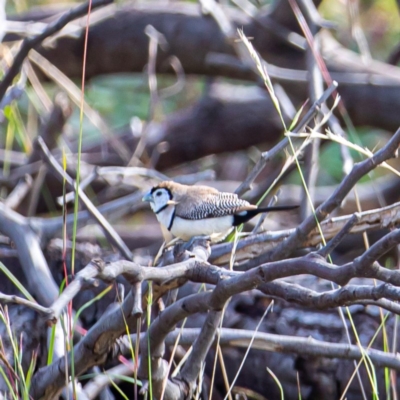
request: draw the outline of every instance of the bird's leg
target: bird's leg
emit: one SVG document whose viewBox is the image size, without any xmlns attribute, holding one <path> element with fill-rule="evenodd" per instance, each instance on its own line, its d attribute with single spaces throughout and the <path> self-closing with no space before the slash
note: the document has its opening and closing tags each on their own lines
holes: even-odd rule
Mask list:
<svg viewBox="0 0 400 400">
<path fill-rule="evenodd" d="M 195 254 L 193 252 L 193 248 L 198 246 L 206 248 L 209 248 L 209 245 L 212 240 L 210 236 L 193 236 L 190 240 L 186 242 L 179 238 L 175 238 L 168 243 L 163 246 L 162 249 L 163 254 L 167 250 L 173 247 L 173 253 L 174 259 L 180 259 L 186 252 L 188 257 L 195 257 Z"/>
<path fill-rule="evenodd" d="M 165 255 L 168 249 L 172 247 L 175 247 L 176 243 L 180 242 L 184 243 L 181 239 L 177 238 L 175 238 L 168 242 L 168 243 L 164 241 L 159 250 L 155 258 L 154 257 L 153 265 L 156 266 L 161 257 Z"/>
<path fill-rule="evenodd" d="M 183 246 L 185 250 L 190 251 L 192 250 L 193 246 L 196 241 L 206 241 L 211 242 L 211 236 L 207 235 L 208 236 L 194 236 L 188 241 Z"/>
<path fill-rule="evenodd" d="M 179 238 L 175 238 L 173 239 L 167 243 L 165 244 L 164 249 L 165 250 L 175 245 L 177 245 L 175 244 L 183 241 Z"/>
</svg>

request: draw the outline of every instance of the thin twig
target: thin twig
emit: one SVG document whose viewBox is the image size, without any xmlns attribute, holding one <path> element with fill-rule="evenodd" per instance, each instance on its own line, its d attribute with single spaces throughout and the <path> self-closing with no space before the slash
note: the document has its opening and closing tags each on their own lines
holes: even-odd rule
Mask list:
<svg viewBox="0 0 400 400">
<path fill-rule="evenodd" d="M 134 303 L 132 308 L 131 315 L 135 317 L 139 317 L 142 315 L 143 311 L 141 302 L 142 300 L 142 282 L 140 281 L 133 284 L 131 290 L 132 295 L 134 299 Z"/>
<path fill-rule="evenodd" d="M 24 178 L 20 180 L 14 188 L 13 190 L 4 201 L 4 205 L 10 208 L 11 209 L 16 209 L 23 200 L 30 189 L 32 185 L 32 178 L 30 175 L 26 174 Z"/>
<path fill-rule="evenodd" d="M 24 298 L 13 295 L 7 295 L 0 292 L 0 304 L 16 304 L 24 306 L 29 308 L 37 312 L 41 315 L 45 317 L 46 320 L 52 323 L 56 322 L 57 318 L 51 308 L 44 307 L 35 302 L 30 301 Z"/>
<path fill-rule="evenodd" d="M 78 196 L 92 216 L 99 224 L 103 229 L 106 235 L 109 239 L 120 251 L 126 259 L 131 260 L 133 256 L 129 249 L 112 226 L 103 216 L 93 204 L 84 192 L 78 187 Z M 38 143 L 42 150 L 43 157 L 58 175 L 66 180 L 67 184 L 74 188 L 75 188 L 75 181 L 65 172 L 52 155 L 40 135 L 38 138 Z"/>
<path fill-rule="evenodd" d="M 81 290 L 86 286 L 88 282 L 92 282 L 93 278 L 97 277 L 101 272 L 105 265 L 101 260 L 92 260 L 87 266 L 76 274 L 74 279 L 66 288 L 53 304 L 51 308 L 58 319 L 62 312 L 66 307 Z"/>
<path fill-rule="evenodd" d="M 149 58 L 147 67 L 149 88 L 150 92 L 150 102 L 147 120 L 142 130 L 140 138 L 135 150 L 129 162 L 128 166 L 134 166 L 141 157 L 146 145 L 149 129 L 149 125 L 154 119 L 156 108 L 159 102 L 159 98 L 157 86 L 156 66 L 158 47 L 165 49 L 168 45 L 164 35 L 159 32 L 151 25 L 147 25 L 145 29 L 145 33 L 149 38 Z"/>
<path fill-rule="evenodd" d="M 317 252 L 319 255 L 325 258 L 333 251 L 350 231 L 354 226 L 354 225 L 360 221 L 360 215 L 359 213 L 355 213 L 347 222 L 341 230 L 323 247 Z"/>
<path fill-rule="evenodd" d="M 289 142 L 287 137 L 286 137 L 274 147 L 268 151 L 263 153 L 258 161 L 249 174 L 239 187 L 234 191 L 239 195 L 241 195 L 251 188 L 251 185 L 264 168 L 268 161 L 284 150 L 288 146 Z M 305 115 L 297 125 L 293 132 L 297 133 L 301 131 L 312 119 L 316 115 L 319 110 L 321 106 L 332 94 L 337 88 L 337 83 L 333 82 L 330 86 L 316 102 L 310 108 Z"/>
<path fill-rule="evenodd" d="M 175 279 L 178 286 L 189 280 L 217 285 L 212 291 L 202 292 L 185 297 L 168 307 L 155 319 L 141 344 L 142 349 L 146 351 L 149 344 L 152 356 L 151 362 L 157 375 L 152 378 L 163 381 L 166 365 L 163 359 L 165 339 L 168 333 L 180 321 L 190 315 L 211 310 L 220 310 L 231 296 L 254 288 L 267 289 L 270 283 L 274 284 L 277 279 L 300 274 L 308 274 L 343 285 L 353 278 L 367 276 L 381 280 L 384 283 L 377 286 L 350 286 L 324 293 L 317 293 L 313 298 L 312 303 L 316 302 L 319 307 L 339 306 L 350 302 L 383 299 L 390 299 L 396 301 L 400 299 L 400 283 L 400 273 L 373 264 L 375 257 L 379 256 L 381 252 L 375 252 L 366 259 L 342 266 L 328 264 L 322 257 L 312 254 L 299 258 L 273 262 L 258 267 L 244 273 L 224 270 L 197 259 L 190 258 L 184 262 L 160 268 L 146 268 L 129 261 L 120 261 L 104 265 L 101 269 L 89 267 L 97 277 L 108 282 L 112 281 L 122 274 L 131 282 L 137 282 L 141 280 L 154 280 L 166 287 Z M 134 302 L 133 296 L 130 292 L 121 305 L 105 314 L 78 344 L 74 351 L 75 366 L 78 375 L 88 366 L 102 362 L 115 339 L 126 331 L 126 324 L 132 330 L 138 319 L 130 315 Z M 32 395 L 38 396 L 46 388 L 50 388 L 50 393 L 54 393 L 64 384 L 65 358 L 60 358 L 51 365 L 42 369 L 36 374 L 32 388 Z M 147 357 L 143 357 L 138 375 L 146 377 L 148 372 Z M 175 393 L 179 390 L 174 382 L 167 380 L 166 393 Z M 72 282 L 66 290 L 72 290 Z M 400 241 L 399 229 L 396 238 Z M 73 289 L 76 294 L 79 285 Z M 305 287 L 301 292 L 308 291 Z M 396 244 L 393 239 L 391 244 Z M 251 336 L 254 332 L 248 332 Z M 61 303 L 65 304 L 66 299 Z"/>
<path fill-rule="evenodd" d="M 299 243 L 303 242 L 314 227 L 328 215 L 332 211 L 341 204 L 345 197 L 361 178 L 381 163 L 389 159 L 394 157 L 400 144 L 400 130 L 399 128 L 389 141 L 371 157 L 355 165 L 350 173 L 343 180 L 332 195 L 316 209 L 315 214 L 310 216 L 304 221 L 300 225 L 292 235 L 274 250 L 270 259 L 277 259 L 287 257 Z"/>
<path fill-rule="evenodd" d="M 41 304 L 46 306 L 50 306 L 58 296 L 59 289 L 52 276 L 40 245 L 40 241 L 36 231 L 29 225 L 29 220 L 12 210 L 6 207 L 0 201 L 0 228 L 1 232 L 10 237 L 18 251 L 18 256 L 28 282 L 30 291 Z"/>
<path fill-rule="evenodd" d="M 91 10 L 112 3 L 114 0 L 93 0 L 76 7 L 64 14 L 56 21 L 52 23 L 40 34 L 31 38 L 27 38 L 23 41 L 20 49 L 14 59 L 13 63 L 0 83 L 0 103 L 3 98 L 8 88 L 19 71 L 23 63 L 30 50 L 41 44 L 43 40 L 61 30 L 66 25 L 73 20 L 86 14 L 90 4 L 91 4 Z"/>
<path fill-rule="evenodd" d="M 272 250 L 295 232 L 295 228 L 283 231 L 267 232 L 250 236 L 242 239 L 237 243 L 235 256 L 237 261 L 242 261 L 254 257 Z M 383 228 L 393 227 L 400 223 L 400 203 L 396 203 L 389 206 L 359 213 L 360 218 L 352 228 L 351 233 L 360 233 Z M 339 233 L 354 215 L 343 215 L 345 216 L 334 217 L 321 222 L 320 227 L 325 239 L 329 240 Z M 213 246 L 211 261 L 216 264 L 220 265 L 229 262 L 229 258 L 232 251 L 232 243 L 217 244 Z M 315 247 L 321 243 L 321 236 L 319 230 L 315 229 L 307 236 L 307 239 L 300 245 L 296 248 L 311 247 Z"/>
<path fill-rule="evenodd" d="M 400 358 L 398 355 L 374 349 L 360 349 L 359 345 L 354 345 L 334 343 L 329 343 L 311 338 L 296 337 L 270 333 L 256 332 L 253 348 L 266 351 L 273 351 L 320 357 L 354 359 L 358 360 L 366 354 L 376 366 L 381 366 L 385 365 L 398 371 L 400 370 Z M 247 348 L 254 335 L 252 331 L 237 329 L 221 328 L 220 345 L 229 346 L 235 345 L 240 347 Z M 199 328 L 184 328 L 181 333 L 180 344 L 185 345 L 190 345 L 198 335 L 200 330 Z M 167 336 L 167 344 L 173 343 L 181 330 L 176 329 Z"/>
<path fill-rule="evenodd" d="M 194 389 L 195 381 L 196 381 L 201 370 L 201 366 L 204 361 L 213 342 L 222 316 L 222 311 L 210 311 L 207 316 L 199 335 L 193 343 L 193 349 L 182 370 L 180 376 L 184 381 L 188 383 L 191 391 Z"/>
<path fill-rule="evenodd" d="M 359 257 L 354 260 L 354 264 L 358 269 L 363 268 L 365 265 L 372 266 L 375 261 L 376 261 L 385 254 L 391 249 L 395 246 L 400 243 L 400 229 L 395 229 L 376 242 Z"/>
<path fill-rule="evenodd" d="M 305 173 L 305 186 L 303 189 L 303 195 L 301 203 L 301 219 L 303 220 L 312 213 L 313 209 L 315 188 L 318 176 L 319 162 L 319 155 L 320 139 L 315 138 L 306 148 L 304 156 L 306 168 Z M 308 43 L 308 47 L 306 53 L 307 68 L 309 73 L 309 82 L 308 87 L 310 95 L 310 99 L 314 102 L 320 97 L 323 92 L 323 80 L 322 75 L 319 69 L 317 61 L 314 54 L 320 52 L 320 39 L 316 36 L 317 30 L 313 19 L 310 18 L 309 22 L 312 33 L 311 39 Z M 315 118 L 315 126 L 319 125 L 321 117 L 318 113 Z M 317 12 L 313 13 L 313 18 L 315 18 L 315 14 L 319 15 Z"/>
</svg>

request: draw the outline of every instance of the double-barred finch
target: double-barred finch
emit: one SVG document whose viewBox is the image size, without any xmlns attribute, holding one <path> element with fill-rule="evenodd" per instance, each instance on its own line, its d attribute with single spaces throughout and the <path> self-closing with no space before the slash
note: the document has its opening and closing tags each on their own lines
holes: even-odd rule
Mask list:
<svg viewBox="0 0 400 400">
<path fill-rule="evenodd" d="M 260 213 L 270 211 L 282 211 L 297 208 L 297 206 L 288 206 L 259 208 L 240 198 L 233 193 L 220 192 L 212 187 L 204 186 L 188 186 L 169 181 L 165 181 L 152 188 L 143 198 L 143 201 L 147 201 L 161 224 L 165 226 L 174 236 L 186 241 L 195 236 L 210 236 L 213 241 L 222 240 L 232 228 L 246 222 Z"/>
</svg>

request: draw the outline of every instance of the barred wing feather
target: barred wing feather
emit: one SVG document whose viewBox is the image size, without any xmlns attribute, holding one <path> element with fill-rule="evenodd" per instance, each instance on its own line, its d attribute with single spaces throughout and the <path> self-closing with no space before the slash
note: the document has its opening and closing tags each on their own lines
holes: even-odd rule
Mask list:
<svg viewBox="0 0 400 400">
<path fill-rule="evenodd" d="M 177 215 L 184 219 L 195 220 L 210 218 L 221 217 L 238 213 L 242 211 L 257 208 L 248 202 L 238 198 L 237 194 L 229 193 L 213 193 L 201 198 L 199 198 L 194 200 L 194 207 L 192 203 L 190 208 L 180 204 L 177 207 Z"/>
</svg>

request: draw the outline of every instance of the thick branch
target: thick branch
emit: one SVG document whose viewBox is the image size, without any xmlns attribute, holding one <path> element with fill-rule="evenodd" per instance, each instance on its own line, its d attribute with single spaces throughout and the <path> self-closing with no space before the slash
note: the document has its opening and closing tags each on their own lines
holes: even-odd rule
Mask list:
<svg viewBox="0 0 400 400">
<path fill-rule="evenodd" d="M 343 180 L 332 195 L 322 204 L 315 210 L 315 215 L 310 216 L 298 226 L 293 234 L 273 251 L 269 259 L 279 259 L 288 256 L 298 244 L 303 242 L 311 231 L 316 227 L 317 223 L 321 221 L 337 207 L 341 204 L 345 197 L 362 177 L 375 168 L 383 162 L 395 156 L 400 143 L 400 130 L 399 128 L 392 138 L 379 150 L 371 157 L 355 165 L 352 170 Z"/>
<path fill-rule="evenodd" d="M 382 351 L 373 349 L 364 349 L 361 351 L 358 345 L 353 345 L 323 342 L 312 338 L 304 338 L 258 332 L 254 332 L 245 330 L 222 328 L 220 331 L 220 344 L 224 346 L 235 346 L 247 348 L 254 335 L 255 337 L 252 348 L 267 351 L 285 352 L 308 356 L 351 359 L 359 360 L 365 353 L 370 357 L 372 362 L 377 366 L 387 366 L 396 370 L 400 370 L 400 356 Z M 180 344 L 185 345 L 190 345 L 199 333 L 199 329 L 195 328 L 187 328 L 182 331 Z M 174 343 L 180 331 L 178 328 L 167 336 L 168 344 Z"/>
<path fill-rule="evenodd" d="M 235 256 L 236 261 L 246 260 L 271 251 L 278 245 L 282 244 L 290 235 L 294 234 L 295 229 L 291 229 L 283 231 L 267 232 L 250 236 L 239 241 L 236 247 Z M 358 218 L 349 233 L 360 233 L 383 228 L 389 228 L 398 225 L 400 221 L 400 203 L 396 203 L 389 206 L 374 210 L 357 213 Z M 338 217 L 333 217 L 321 222 L 320 226 L 325 239 L 329 240 L 339 233 L 349 222 L 354 219 L 353 215 L 346 215 Z M 213 246 L 212 249 L 211 262 L 219 265 L 228 263 L 233 246 L 230 242 Z M 321 243 L 321 235 L 318 229 L 313 229 L 307 237 L 298 248 L 309 247 L 314 247 Z"/>
<path fill-rule="evenodd" d="M 41 248 L 39 237 L 33 230 L 29 224 L 29 220 L 23 217 L 0 203 L 0 230 L 13 241 L 18 251 L 18 256 L 28 282 L 31 293 L 37 298 L 42 305 L 50 306 L 58 296 L 58 287 L 51 274 Z"/>
</svg>

